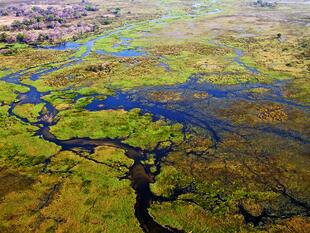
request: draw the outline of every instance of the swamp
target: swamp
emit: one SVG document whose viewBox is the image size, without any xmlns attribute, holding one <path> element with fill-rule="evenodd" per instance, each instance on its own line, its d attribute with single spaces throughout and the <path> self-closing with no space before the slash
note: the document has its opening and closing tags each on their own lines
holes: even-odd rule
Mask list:
<svg viewBox="0 0 310 233">
<path fill-rule="evenodd" d="M 0 0 L 0 233 L 69 233 L 73 232 L 108 233 L 310 233 L 310 2 L 306 0 L 287 1 L 283 0 L 134 0 L 130 1 L 84 0 Z"/>
</svg>

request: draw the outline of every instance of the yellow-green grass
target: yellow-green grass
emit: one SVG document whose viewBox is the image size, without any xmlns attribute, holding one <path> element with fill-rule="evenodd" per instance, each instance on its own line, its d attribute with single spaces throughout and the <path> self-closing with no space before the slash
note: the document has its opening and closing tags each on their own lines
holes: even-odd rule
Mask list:
<svg viewBox="0 0 310 233">
<path fill-rule="evenodd" d="M 21 70 L 27 68 L 34 67 L 46 64 L 53 62 L 61 62 L 69 58 L 72 53 L 71 51 L 64 51 L 42 50 L 30 48 L 19 48 L 11 54 L 6 55 L 2 54 L 0 55 L 0 59 L 1 69 L 9 69 L 12 71 L 16 71 Z"/>
<path fill-rule="evenodd" d="M 26 104 L 16 105 L 14 109 L 13 110 L 14 113 L 19 116 L 27 119 L 31 122 L 36 122 L 40 114 L 43 109 L 45 104 L 43 103 L 39 104 L 36 104 L 38 105 L 32 104 Z"/>
<path fill-rule="evenodd" d="M 29 89 L 28 87 L 20 86 L 21 85 L 7 83 L 3 81 L 0 81 L 0 87 L 1 85 L 0 94 L 0 102 L 1 102 L 5 104 L 9 104 L 16 101 L 16 97 L 17 97 L 19 93 L 24 93 L 28 91 L 29 91 Z"/>
<path fill-rule="evenodd" d="M 24 167 L 37 165 L 43 162 L 46 158 L 56 153 L 60 148 L 53 143 L 48 142 L 44 140 L 39 137 L 34 135 L 37 128 L 33 126 L 23 123 L 14 117 L 10 117 L 7 112 L 8 110 L 8 106 L 0 106 L 0 114 L 1 120 L 0 124 L 1 128 L 0 137 L 0 156 L 1 164 L 4 164 L 14 166 L 20 166 Z"/>
<path fill-rule="evenodd" d="M 175 201 L 154 202 L 151 206 L 150 213 L 160 224 L 167 225 L 190 232 L 275 232 L 281 230 L 286 231 L 291 227 L 299 230 L 303 224 L 309 225 L 309 218 L 298 216 L 286 219 L 281 219 L 281 211 L 303 211 L 298 206 L 294 205 L 284 197 L 277 185 L 281 183 L 292 195 L 296 195 L 303 200 L 309 200 L 309 188 L 304 182 L 309 183 L 307 167 L 310 161 L 306 158 L 307 154 L 304 147 L 302 148 L 293 141 L 265 134 L 263 138 L 259 135 L 243 142 L 238 136 L 230 135 L 223 138 L 216 151 L 205 152 L 206 157 L 194 155 L 195 151 L 199 148 L 199 144 L 187 142 L 185 146 L 172 153 L 163 161 L 160 174 L 156 178 L 156 182 L 150 186 L 156 195 L 162 195 L 169 198 L 176 198 Z M 278 216 L 276 220 L 255 229 L 252 224 L 244 224 L 244 218 L 240 211 L 240 205 L 253 216 L 258 216 L 263 213 L 264 207 Z M 261 161 L 263 154 L 269 155 L 266 162 Z M 270 140 L 277 139 L 277 144 L 270 144 Z M 287 176 L 294 170 L 299 174 Z M 181 196 L 174 195 L 181 191 Z M 184 153 L 189 150 L 188 146 L 192 151 Z M 270 178 L 271 173 L 275 178 Z M 239 158 L 242 153 L 242 159 Z"/>
<path fill-rule="evenodd" d="M 19 170 L 18 172 L 10 169 L 0 171 L 0 176 L 4 175 L 9 183 L 12 178 L 8 175 L 15 172 L 15 177 L 20 177 L 19 179 L 15 178 L 15 182 L 2 198 L 1 204 L 0 227 L 1 231 L 13 231 L 17 232 L 26 231 L 39 231 L 43 232 L 64 231 L 87 232 L 123 232 L 124 227 L 131 232 L 142 232 L 134 213 L 135 195 L 134 191 L 130 186 L 130 180 L 119 180 L 118 176 L 125 174 L 126 170 L 120 171 L 118 167 L 112 168 L 102 164 L 97 164 L 91 161 L 85 159 L 72 152 L 66 151 L 62 151 L 54 156 L 44 170 L 44 174 L 36 169 Z M 124 154 L 117 149 L 101 147 L 100 152 L 96 152 L 96 157 L 104 156 L 107 152 L 113 159 L 113 163 L 128 163 Z M 28 182 L 28 186 L 24 188 L 19 187 Z M 107 161 L 103 157 L 102 161 Z"/>
<path fill-rule="evenodd" d="M 178 124 L 170 125 L 161 119 L 153 123 L 151 114 L 141 115 L 139 114 L 139 110 L 135 109 L 128 112 L 123 110 L 108 110 L 95 112 L 91 112 L 80 110 L 71 110 L 63 111 L 58 115 L 59 119 L 58 123 L 55 126 L 51 127 L 51 131 L 58 139 L 67 139 L 77 137 L 104 138 L 120 138 L 127 144 L 145 149 L 151 149 L 155 147 L 159 141 L 164 141 L 171 140 L 177 143 L 182 140 L 181 130 L 182 126 Z"/>
</svg>

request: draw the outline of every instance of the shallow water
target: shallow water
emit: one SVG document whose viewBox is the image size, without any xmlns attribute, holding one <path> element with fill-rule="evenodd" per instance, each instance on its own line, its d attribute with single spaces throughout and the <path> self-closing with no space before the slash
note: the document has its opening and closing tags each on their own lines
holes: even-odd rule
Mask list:
<svg viewBox="0 0 310 233">
<path fill-rule="evenodd" d="M 139 221 L 141 226 L 145 232 L 184 232 L 174 229 L 172 229 L 162 226 L 155 222 L 148 212 L 149 204 L 153 197 L 149 187 L 150 179 L 146 179 L 149 175 L 146 168 L 141 164 L 141 160 L 146 159 L 144 151 L 143 153 L 137 148 L 133 148 L 124 144 L 117 140 L 102 139 L 94 140 L 88 138 L 67 140 L 59 140 L 49 133 L 49 127 L 57 123 L 43 118 L 46 116 L 50 119 L 54 119 L 58 112 L 57 113 L 56 109 L 49 103 L 41 98 L 49 93 L 39 92 L 35 87 L 21 83 L 21 78 L 29 72 L 31 72 L 31 68 L 30 68 L 20 72 L 6 76 L 1 80 L 11 83 L 17 84 L 23 86 L 28 87 L 29 91 L 18 96 L 18 102 L 10 104 L 9 114 L 19 119 L 24 122 L 38 127 L 39 128 L 36 134 L 46 140 L 54 143 L 60 146 L 65 150 L 70 150 L 76 147 L 82 148 L 88 151 L 93 151 L 95 146 L 110 144 L 117 147 L 123 148 L 126 152 L 127 156 L 134 159 L 135 163 L 130 169 L 132 185 L 137 194 L 137 201 L 135 207 L 135 212 L 136 216 Z M 127 30 L 134 27 L 130 25 L 126 25 L 123 27 L 81 44 L 74 42 L 67 42 L 54 46 L 40 47 L 39 49 L 68 50 L 77 50 L 84 46 L 87 50 L 79 57 L 72 56 L 65 64 L 51 68 L 41 68 L 30 75 L 30 80 L 35 81 L 39 79 L 43 76 L 56 71 L 65 67 L 72 66 L 82 62 L 84 58 L 88 56 L 92 51 L 93 46 L 96 41 L 112 35 L 121 33 L 123 30 Z M 13 110 L 16 104 L 24 104 L 27 103 L 31 103 L 35 104 L 44 103 L 47 110 L 44 116 L 42 113 L 37 122 L 33 123 L 30 122 L 26 119 L 14 114 Z M 120 57 L 143 56 L 148 54 L 138 48 L 136 49 L 126 49 L 109 55 Z M 170 18 L 176 18 L 172 15 L 166 15 L 159 19 L 151 20 L 148 22 L 161 23 L 161 21 Z M 122 39 L 120 44 L 126 47 L 130 45 L 130 38 Z M 168 152 L 162 154 L 158 154 L 158 158 L 168 154 Z M 118 103 L 114 103 L 116 108 L 120 105 Z M 133 101 L 133 105 L 128 107 L 134 107 L 135 103 Z M 141 179 L 140 173 L 144 174 Z M 82 97 L 80 94 L 76 99 Z M 181 119 L 175 119 L 177 120 L 184 121 Z M 111 105 L 113 105 L 113 101 L 111 101 Z M 141 110 L 145 111 L 148 109 L 143 109 Z M 47 160 L 45 164 L 49 164 Z"/>
<path fill-rule="evenodd" d="M 238 49 L 234 49 L 235 52 L 237 56 L 234 58 L 234 62 L 235 62 L 240 65 L 244 67 L 247 70 L 253 74 L 259 74 L 259 72 L 255 67 L 251 67 L 247 65 L 243 62 L 241 60 L 242 55 L 243 57 L 243 53 L 242 51 Z"/>
<path fill-rule="evenodd" d="M 115 52 L 109 53 L 102 50 L 97 50 L 96 53 L 102 55 L 108 55 L 118 57 L 139 57 L 147 54 L 146 53 L 146 52 L 141 51 L 133 49 L 124 49 L 126 50 L 122 50 L 118 52 Z"/>
<path fill-rule="evenodd" d="M 199 82 L 199 79 L 193 77 L 183 84 L 168 86 L 146 87 L 127 92 L 118 92 L 114 95 L 102 100 L 96 98 L 89 104 L 85 108 L 90 111 L 95 111 L 111 109 L 124 109 L 128 111 L 134 108 L 140 108 L 142 113 L 150 113 L 157 119 L 163 117 L 174 122 L 178 122 L 187 125 L 198 126 L 208 131 L 211 135 L 215 143 L 219 141 L 221 133 L 228 132 L 237 132 L 240 128 L 225 120 L 218 118 L 212 111 L 210 107 L 220 103 L 223 107 L 229 101 L 245 100 L 249 102 L 268 101 L 282 104 L 299 109 L 306 112 L 310 112 L 310 107 L 301 105 L 293 101 L 288 100 L 282 96 L 281 87 L 287 83 L 284 81 L 278 81 L 273 84 L 254 84 L 248 83 L 229 86 L 216 85 L 205 82 Z M 282 130 L 273 126 L 263 126 L 259 128 L 252 127 L 252 130 L 257 130 L 261 132 L 272 133 L 280 136 L 287 137 L 304 142 L 309 142 L 308 138 L 296 132 Z M 181 100 L 164 102 L 150 98 L 148 94 L 154 92 L 162 92 L 169 91 L 176 92 L 181 94 Z M 270 91 L 259 96 L 254 95 L 248 90 L 258 88 L 268 88 Z M 198 93 L 208 93 L 208 98 L 198 99 L 192 97 Z"/>
<path fill-rule="evenodd" d="M 213 140 L 215 146 L 221 139 L 224 132 L 237 132 L 244 129 L 240 126 L 237 126 L 226 120 L 221 119 L 212 112 L 212 106 L 219 104 L 223 106 L 230 101 L 246 100 L 250 102 L 267 101 L 283 104 L 293 108 L 297 108 L 305 112 L 309 112 L 310 108 L 293 101 L 284 98 L 282 92 L 282 87 L 286 85 L 288 81 L 278 81 L 271 84 L 259 84 L 247 83 L 229 86 L 219 85 L 215 85 L 205 82 L 199 82 L 199 74 L 189 79 L 186 83 L 169 86 L 144 87 L 126 92 L 116 91 L 115 95 L 107 97 L 105 100 L 101 100 L 94 95 L 94 100 L 84 108 L 90 111 L 97 111 L 107 109 L 121 109 L 130 110 L 134 108 L 140 108 L 142 113 L 151 113 L 157 119 L 163 117 L 171 121 L 181 123 L 185 126 L 189 125 L 193 126 L 197 126 L 207 131 Z M 146 232 L 178 232 L 175 230 L 170 230 L 156 223 L 149 214 L 147 209 L 150 201 L 154 198 L 149 188 L 150 181 L 141 178 L 141 173 L 146 177 L 149 175 L 141 162 L 145 157 L 145 153 L 137 148 L 133 148 L 117 140 L 101 139 L 96 140 L 85 138 L 66 140 L 59 140 L 49 133 L 48 127 L 56 123 L 40 120 L 34 124 L 39 127 L 37 134 L 47 140 L 55 143 L 61 146 L 65 150 L 70 150 L 76 147 L 80 147 L 91 152 L 97 145 L 105 145 L 109 144 L 124 149 L 126 152 L 127 156 L 134 159 L 135 163 L 130 169 L 132 176 L 132 184 L 137 193 L 137 202 L 135 208 L 137 217 L 140 223 Z M 67 42 L 54 46 L 43 47 L 44 49 L 63 50 L 71 49 L 76 50 L 85 45 L 86 51 L 78 58 L 73 57 L 66 63 L 60 66 L 52 68 L 44 68 L 40 69 L 30 76 L 31 81 L 37 80 L 44 75 L 51 73 L 68 66 L 72 66 L 77 64 L 90 54 L 96 41 L 115 34 L 117 34 L 134 27 L 130 25 L 126 26 L 80 44 L 75 42 Z M 13 112 L 14 107 L 18 104 L 31 103 L 35 104 L 44 103 L 47 109 L 48 114 L 56 116 L 57 112 L 51 104 L 41 98 L 50 92 L 44 93 L 40 92 L 34 87 L 30 85 L 22 84 L 20 80 L 28 71 L 22 71 L 1 79 L 7 82 L 17 84 L 28 87 L 31 91 L 18 95 L 19 103 L 13 103 L 10 107 L 9 114 L 16 117 L 25 122 L 29 123 L 26 119 L 16 116 Z M 245 129 L 257 133 L 270 133 L 284 137 L 288 137 L 295 140 L 305 143 L 309 143 L 309 139 L 297 132 L 284 130 L 276 127 L 263 125 L 257 128 L 249 127 Z M 152 99 L 148 96 L 149 92 L 170 91 L 181 93 L 181 100 L 164 102 Z M 134 49 L 125 49 L 118 52 L 110 53 L 103 51 L 94 51 L 99 54 L 120 57 L 130 57 L 147 56 L 148 54 L 139 48 Z M 246 68 L 246 69 L 254 74 L 260 73 L 256 68 L 247 65 L 240 60 L 243 55 L 242 51 L 235 49 L 236 56 L 233 61 Z M 259 88 L 257 87 L 270 89 L 269 91 L 258 96 L 248 92 L 252 88 Z M 121 43 L 112 46 L 117 49 L 120 46 L 129 47 L 131 38 L 121 38 Z M 194 93 L 206 93 L 210 96 L 201 99 L 193 98 Z M 149 21 L 161 23 L 161 20 L 176 17 L 172 15 L 167 15 L 159 19 Z M 168 73 L 171 69 L 166 63 L 162 62 L 160 65 L 164 67 Z M 204 14 L 215 14 L 221 12 L 219 8 Z M 200 12 L 199 5 L 195 5 L 197 12 Z M 74 101 L 85 96 L 79 95 L 75 99 Z M 157 152 L 158 157 L 164 156 Z"/>
<path fill-rule="evenodd" d="M 61 51 L 66 50 L 76 50 L 80 48 L 81 44 L 74 42 L 64 42 L 57 45 L 45 46 L 37 47 L 40 48 L 44 49 L 59 50 Z"/>
</svg>

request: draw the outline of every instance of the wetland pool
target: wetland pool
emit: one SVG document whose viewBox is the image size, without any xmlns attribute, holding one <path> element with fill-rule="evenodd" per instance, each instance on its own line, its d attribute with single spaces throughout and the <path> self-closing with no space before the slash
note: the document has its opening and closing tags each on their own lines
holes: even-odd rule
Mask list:
<svg viewBox="0 0 310 233">
<path fill-rule="evenodd" d="M 185 232 L 182 227 L 164 223 L 162 219 L 154 214 L 154 203 L 159 205 L 181 201 L 187 202 L 208 213 L 221 208 L 221 204 L 225 203 L 224 209 L 231 208 L 233 217 L 238 214 L 243 218 L 236 221 L 255 227 L 268 225 L 274 219 L 286 219 L 291 216 L 310 215 L 306 201 L 301 201 L 286 191 L 276 179 L 275 185 L 255 177 L 260 172 L 268 177 L 268 172 L 251 170 L 237 177 L 229 174 L 229 169 L 236 170 L 248 169 L 246 153 L 250 154 L 249 158 L 255 160 L 255 166 L 269 169 L 264 160 L 276 163 L 278 158 L 272 158 L 278 140 L 284 148 L 292 143 L 297 152 L 306 151 L 310 143 L 307 123 L 303 119 L 309 119 L 310 109 L 309 105 L 287 98 L 284 91 L 293 80 L 275 80 L 267 83 L 255 81 L 253 77 L 247 82 L 241 82 L 233 85 L 217 84 L 208 81 L 207 77 L 213 75 L 238 75 L 238 72 L 194 72 L 184 82 L 168 85 L 154 85 L 120 89 L 109 89 L 108 94 L 88 93 L 82 94 L 77 91 L 88 86 L 74 88 L 70 86 L 61 88 L 56 91 L 67 93 L 69 97 L 54 96 L 58 100 L 69 100 L 70 104 L 64 104 L 60 109 L 44 98 L 56 92 L 52 90 L 40 92 L 33 83 L 44 80 L 49 75 L 67 68 L 75 67 L 91 59 L 103 60 L 118 59 L 157 59 L 156 67 L 161 68 L 167 73 L 173 72 L 175 68 L 169 65 L 165 57 L 152 54 L 142 47 L 130 47 L 134 39 L 121 34 L 152 23 L 156 26 L 169 23 L 180 17 L 170 12 L 156 19 L 125 25 L 101 35 L 93 37 L 80 43 L 71 41 L 51 46 L 41 46 L 36 49 L 55 50 L 71 50 L 79 53 L 69 57 L 67 61 L 51 66 L 33 67 L 5 76 L 0 80 L 10 84 L 15 84 L 28 89 L 18 94 L 16 100 L 8 105 L 8 116 L 36 129 L 33 136 L 58 146 L 60 151 L 76 153 L 79 157 L 100 166 L 104 166 L 115 169 L 112 165 L 89 155 L 95 154 L 98 147 L 111 147 L 124 151 L 124 155 L 133 162 L 130 166 L 118 165 L 127 171 L 125 175 L 117 177 L 119 181 L 128 180 L 136 195 L 134 213 L 143 231 L 148 233 Z M 127 135 L 102 137 L 90 135 L 82 136 L 74 132 L 90 126 L 88 121 L 77 126 L 73 124 L 80 114 L 86 118 L 97 113 L 105 117 L 116 113 L 126 124 L 116 127 L 116 131 L 132 130 Z M 225 46 L 233 51 L 232 63 L 254 77 L 260 74 L 260 69 L 247 64 L 241 60 L 245 53 L 240 49 Z M 44 105 L 35 122 L 17 114 L 13 109 L 24 104 Z M 204 3 L 195 3 L 192 10 L 186 17 L 191 19 L 209 15 L 219 14 L 223 11 L 217 8 L 209 11 Z M 242 187 L 235 192 L 231 191 L 236 183 L 247 183 L 241 179 L 247 175 L 264 188 L 264 192 L 247 192 Z M 151 138 L 163 134 L 167 139 L 158 140 L 152 148 L 136 146 L 130 139 L 131 135 Z M 284 215 L 272 212 L 271 208 L 282 208 L 282 198 L 301 208 Z M 111 44 L 111 52 L 97 48 L 95 44 L 112 36 L 117 36 L 119 41 Z M 254 200 L 258 195 L 263 201 L 262 207 L 254 205 L 253 210 L 241 201 L 248 195 Z M 61 139 L 55 133 L 60 132 L 59 125 L 63 120 L 73 133 L 70 137 Z M 274 205 L 269 205 L 264 198 L 265 192 L 275 192 L 280 198 L 276 200 Z M 41 170 L 43 175 L 47 171 L 55 156 L 55 154 L 44 160 L 44 166 Z M 152 123 L 157 131 L 149 136 L 146 128 L 139 136 L 140 127 L 147 128 Z M 110 122 L 95 125 L 101 133 L 105 133 L 106 128 L 110 127 Z M 204 175 L 208 172 L 218 178 L 216 182 L 202 183 L 209 178 Z M 167 135 L 166 130 L 173 126 L 178 129 Z M 277 169 L 273 174 L 275 178 L 280 173 Z M 177 166 L 167 173 L 167 167 Z M 236 198 L 235 205 L 231 204 L 230 199 Z M 212 167 L 207 171 L 202 169 L 208 165 Z M 228 192 L 223 191 L 226 187 L 216 187 L 227 185 Z M 258 140 L 264 143 L 257 143 L 258 150 L 254 148 Z M 170 185 L 177 180 L 183 183 Z M 174 215 L 164 211 L 170 218 Z M 87 98 L 88 102 L 79 106 Z M 183 139 L 174 141 L 174 137 Z M 262 157 L 255 155 L 261 152 Z M 230 159 L 230 153 L 235 153 Z M 131 66 L 135 61 L 126 65 Z M 270 156 L 268 142 L 271 149 Z M 209 208 L 213 203 L 215 207 Z"/>
</svg>

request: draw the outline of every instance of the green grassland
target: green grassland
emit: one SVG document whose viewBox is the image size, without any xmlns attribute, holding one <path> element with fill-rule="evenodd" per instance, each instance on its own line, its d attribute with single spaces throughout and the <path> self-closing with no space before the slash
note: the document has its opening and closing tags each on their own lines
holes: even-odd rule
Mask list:
<svg viewBox="0 0 310 233">
<path fill-rule="evenodd" d="M 29 88 L 22 86 L 18 86 L 20 85 L 5 83 L 7 82 L 0 81 L 1 88 L 0 93 L 0 102 L 4 104 L 9 104 L 15 101 L 19 93 L 24 93 L 30 90 L 29 89 Z"/>
<path fill-rule="evenodd" d="M 2 49 L 6 51 L 5 53 L 0 53 L 0 58 L 1 70 L 9 70 L 11 73 L 28 68 L 33 68 L 38 66 L 47 65 L 51 63 L 60 62 L 65 60 L 69 58 L 72 53 L 71 51 L 61 51 L 43 50 L 39 50 L 27 47 L 19 46 L 11 46 L 6 49 Z"/>
<path fill-rule="evenodd" d="M 32 104 L 26 104 L 18 105 L 14 108 L 13 112 L 19 116 L 27 119 L 31 122 L 36 122 L 38 117 L 39 117 L 40 113 L 43 109 L 44 105 L 44 103 L 36 105 Z"/>
<path fill-rule="evenodd" d="M 121 7 L 121 15 L 103 31 L 76 41 L 82 44 L 79 50 L 58 51 L 34 48 L 23 44 L 0 44 L 0 232 L 125 232 L 144 232 L 135 214 L 136 194 L 130 171 L 135 161 L 127 157 L 127 151 L 104 143 L 93 150 L 79 145 L 74 148 L 67 149 L 56 144 L 57 140 L 67 140 L 79 138 L 96 139 L 110 139 L 141 151 L 146 158 L 139 158 L 149 175 L 150 189 L 155 196 L 148 209 L 151 216 L 158 224 L 193 233 L 256 232 L 264 233 L 289 232 L 305 233 L 310 231 L 309 209 L 310 197 L 310 166 L 308 141 L 309 135 L 309 114 L 305 109 L 310 104 L 309 81 L 310 53 L 309 28 L 306 24 L 306 16 L 309 6 L 296 4 L 279 4 L 273 8 L 259 8 L 250 1 L 207 1 L 164 0 L 106 1 L 92 0 L 102 9 Z M 201 90 L 195 90 L 194 94 L 167 90 L 147 91 L 145 97 L 173 111 L 174 104 L 192 97 L 193 110 L 185 117 L 192 116 L 195 122 L 205 122 L 209 126 L 204 128 L 185 122 L 179 123 L 136 109 L 127 110 L 121 109 L 89 111 L 84 108 L 96 98 L 103 100 L 120 91 L 133 91 L 146 87 L 173 86 L 187 82 L 193 76 L 198 77 L 198 82 L 227 88 L 251 84 L 269 84 L 265 87 L 252 87 L 242 93 L 251 95 L 248 99 L 234 100 L 232 94 L 227 101 Z M 50 122 L 49 130 L 56 138 L 54 142 L 47 141 L 38 131 L 42 125 L 37 124 L 41 115 L 47 113 L 46 102 L 35 104 L 18 102 L 30 90 L 27 86 L 5 82 L 2 77 L 26 69 L 19 81 L 37 88 L 42 99 L 51 104 L 56 111 Z M 145 56 L 117 57 L 110 53 L 137 48 L 144 52 Z M 285 80 L 279 102 L 273 102 L 273 96 L 267 98 L 279 80 Z M 218 120 L 227 131 L 220 132 L 220 139 L 215 139 L 211 129 Z M 41 70 L 53 67 L 57 70 L 42 75 L 36 80 L 30 80 L 31 75 Z M 205 115 L 194 112 L 200 103 L 206 103 L 201 110 Z M 87 42 L 94 42 L 89 55 L 84 57 L 89 48 Z M 121 43 L 124 38 L 130 38 L 128 46 Z M 96 50 L 103 50 L 107 54 L 97 54 Z M 79 62 L 68 65 L 72 58 Z M 237 55 L 236 49 L 242 50 L 242 55 Z M 258 72 L 252 72 L 247 67 L 255 68 Z M 159 150 L 162 157 L 155 157 Z M 197 2 L 203 7 L 194 7 Z M 274 129 L 278 134 L 269 133 Z"/>
<path fill-rule="evenodd" d="M 76 137 L 105 138 L 109 138 L 113 139 L 117 138 L 121 139 L 126 143 L 132 146 L 144 149 L 151 149 L 155 147 L 158 142 L 171 140 L 177 143 L 181 141 L 183 136 L 180 131 L 182 126 L 177 124 L 173 125 L 169 125 L 165 122 L 161 120 L 154 122 L 152 120 L 152 116 L 148 114 L 140 116 L 138 109 L 134 109 L 129 112 L 122 110 L 112 110 L 93 112 L 71 110 L 63 111 L 58 115 L 59 119 L 58 123 L 55 126 L 51 127 L 51 132 L 60 139 L 68 139 Z"/>
</svg>

